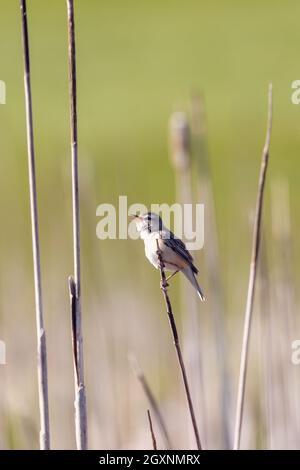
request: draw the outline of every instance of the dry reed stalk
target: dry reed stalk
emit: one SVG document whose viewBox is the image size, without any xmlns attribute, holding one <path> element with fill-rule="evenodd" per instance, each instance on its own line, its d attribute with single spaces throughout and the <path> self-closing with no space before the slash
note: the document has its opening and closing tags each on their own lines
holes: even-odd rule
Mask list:
<svg viewBox="0 0 300 470">
<path fill-rule="evenodd" d="M 39 230 L 36 181 L 34 141 L 32 104 L 30 65 L 29 40 L 27 17 L 26 0 L 20 0 L 24 64 L 24 80 L 27 130 L 28 161 L 29 173 L 30 203 L 32 234 L 35 298 L 37 341 L 37 361 L 38 381 L 39 399 L 40 421 L 40 449 L 45 450 L 50 449 L 49 407 L 48 402 L 48 384 L 47 361 L 46 336 L 44 325 L 42 296 L 40 251 L 39 242 Z"/>
<path fill-rule="evenodd" d="M 82 339 L 80 319 L 80 310 L 78 307 L 78 301 L 76 293 L 76 285 L 74 279 L 70 275 L 69 280 L 70 308 L 71 310 L 71 328 L 72 340 L 73 360 L 74 372 L 75 394 L 74 406 L 75 410 L 75 421 L 76 443 L 78 450 L 87 450 L 87 425 L 86 402 L 85 386 L 83 380 L 83 366 L 82 359 L 80 359 L 80 354 L 82 354 Z"/>
<path fill-rule="evenodd" d="M 263 231 L 261 244 L 262 246 L 258 276 L 259 296 L 260 304 L 259 308 L 260 312 L 260 344 L 261 366 L 261 375 L 263 402 L 262 407 L 265 422 L 264 424 L 265 430 L 264 443 L 265 441 L 264 449 L 272 448 L 272 427 L 273 382 L 272 378 L 273 374 L 274 362 L 273 347 L 273 325 L 271 299 L 269 268 L 269 261 L 266 248 L 267 247 L 265 234 Z"/>
<path fill-rule="evenodd" d="M 219 242 L 218 237 L 214 195 L 212 184 L 212 179 L 208 149 L 207 148 L 207 135 L 205 114 L 203 98 L 198 95 L 193 95 L 191 101 L 191 126 L 192 148 L 197 164 L 197 177 L 199 201 L 205 205 L 205 212 L 209 215 L 205 219 L 205 232 L 209 234 L 209 243 L 205 244 L 204 259 L 208 280 L 210 293 L 208 305 L 211 310 L 215 334 L 218 374 L 220 378 L 220 388 L 219 386 L 221 420 L 224 445 L 226 449 L 231 448 L 230 416 L 231 402 L 231 396 L 227 357 L 227 342 L 224 318 L 225 319 L 224 290 L 221 278 L 221 271 L 219 251 Z"/>
<path fill-rule="evenodd" d="M 147 380 L 136 359 L 133 355 L 130 355 L 129 358 L 132 368 L 137 378 L 140 383 L 145 395 L 154 414 L 158 424 L 167 449 L 173 449 L 167 428 L 156 399 Z"/>
<path fill-rule="evenodd" d="M 161 250 L 160 251 L 158 239 L 156 240 L 157 244 L 157 254 L 159 262 L 159 266 L 161 282 L 161 287 L 163 294 L 165 302 L 166 310 L 168 316 L 169 322 L 173 337 L 174 344 L 176 351 L 182 377 L 189 410 L 194 432 L 197 446 L 198 450 L 202 450 L 201 444 L 200 437 L 197 424 L 192 400 L 188 381 L 185 367 L 182 355 L 176 324 L 172 309 L 170 300 L 167 289 L 167 284 Z"/>
<path fill-rule="evenodd" d="M 298 318 L 295 300 L 295 286 L 293 274 L 293 244 L 291 226 L 289 186 L 288 181 L 282 177 L 272 181 L 271 188 L 271 224 L 272 230 L 274 266 L 273 273 L 273 281 L 275 297 L 275 303 L 277 307 L 275 311 L 276 321 L 280 334 L 276 344 L 276 350 L 279 355 L 277 365 L 277 369 L 281 368 L 281 378 L 280 382 L 281 390 L 279 394 L 279 402 L 286 404 L 280 408 L 284 414 L 282 427 L 283 437 L 277 444 L 282 445 L 283 439 L 285 439 L 287 448 L 296 448 L 299 440 L 299 408 L 298 400 L 299 380 L 299 374 L 296 367 L 286 367 L 286 358 L 290 353 L 291 347 L 291 343 L 294 337 L 294 332 L 297 331 L 297 322 Z"/>
<path fill-rule="evenodd" d="M 187 203 L 191 203 L 193 199 L 192 194 L 191 160 L 190 153 L 190 130 L 187 118 L 185 112 L 174 112 L 171 116 L 169 124 L 169 138 L 171 163 L 174 169 L 176 178 L 176 199 L 182 204 Z"/>
<path fill-rule="evenodd" d="M 157 450 L 157 444 L 156 439 L 153 428 L 151 416 L 150 411 L 148 408 L 147 413 L 148 417 L 149 425 L 152 441 L 153 450 Z"/>
<path fill-rule="evenodd" d="M 181 297 L 181 310 L 183 314 L 186 310 L 190 313 L 184 317 L 183 330 L 183 337 L 182 341 L 186 367 L 189 372 L 191 390 L 195 391 L 194 400 L 195 407 L 200 410 L 201 416 L 201 432 L 202 438 L 207 435 L 206 428 L 206 404 L 203 377 L 202 352 L 201 347 L 203 343 L 201 336 L 203 330 L 199 313 L 199 301 L 198 297 L 189 293 L 186 288 L 186 280 L 180 277 Z M 186 204 L 193 206 L 194 200 L 193 195 L 190 128 L 186 114 L 178 111 L 172 114 L 169 123 L 169 138 L 171 163 L 174 171 L 176 188 L 176 200 L 183 206 Z M 195 217 L 192 216 L 191 226 L 194 226 Z"/>
<path fill-rule="evenodd" d="M 69 76 L 70 112 L 71 134 L 72 177 L 72 198 L 73 220 L 73 234 L 74 278 L 69 277 L 69 284 L 71 304 L 73 347 L 73 351 L 75 386 L 75 418 L 76 438 L 77 450 L 86 450 L 88 445 L 87 430 L 87 420 L 86 397 L 84 378 L 83 343 L 81 320 L 81 280 L 80 257 L 80 226 L 79 193 L 78 158 L 77 117 L 76 64 L 75 34 L 74 11 L 74 4 L 73 0 L 67 0 L 68 28 L 68 42 Z"/>
<path fill-rule="evenodd" d="M 270 84 L 268 95 L 268 115 L 266 137 L 263 152 L 259 180 L 257 197 L 253 233 L 253 241 L 250 268 L 248 290 L 245 315 L 243 339 L 241 356 L 236 413 L 234 440 L 234 450 L 240 449 L 241 432 L 244 406 L 245 390 L 247 370 L 249 345 L 250 339 L 252 317 L 254 301 L 258 259 L 260 244 L 263 205 L 263 201 L 266 176 L 269 158 L 269 152 L 272 123 L 272 84 Z"/>
</svg>

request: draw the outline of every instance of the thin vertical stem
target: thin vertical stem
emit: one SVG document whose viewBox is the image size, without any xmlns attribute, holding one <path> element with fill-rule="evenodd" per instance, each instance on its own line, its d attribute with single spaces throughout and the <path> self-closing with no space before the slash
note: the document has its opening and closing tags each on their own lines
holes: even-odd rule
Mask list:
<svg viewBox="0 0 300 470">
<path fill-rule="evenodd" d="M 68 46 L 69 68 L 70 119 L 71 123 L 71 146 L 72 168 L 72 197 L 73 219 L 73 239 L 74 261 L 74 280 L 69 280 L 71 304 L 72 325 L 74 360 L 75 388 L 75 421 L 77 449 L 83 450 L 87 448 L 87 420 L 86 399 L 84 381 L 83 345 L 81 321 L 81 283 L 80 260 L 80 222 L 79 199 L 78 155 L 77 120 L 77 102 L 76 79 L 76 60 L 75 37 L 74 8 L 74 4 L 73 0 L 67 0 L 68 26 Z"/>
<path fill-rule="evenodd" d="M 185 367 L 182 355 L 176 324 L 174 316 L 172 310 L 170 299 L 168 295 L 166 277 L 164 269 L 164 265 L 161 252 L 159 245 L 159 241 L 157 238 L 157 253 L 159 262 L 159 266 L 161 281 L 161 287 L 164 297 L 166 308 L 167 313 L 173 337 L 174 344 L 176 351 L 184 385 L 185 392 L 188 404 L 191 419 L 196 441 L 198 450 L 201 450 L 201 442 L 195 415 L 188 381 Z"/>
<path fill-rule="evenodd" d="M 157 445 L 156 438 L 155 436 L 153 427 L 152 422 L 150 411 L 148 408 L 147 413 L 148 417 L 149 425 L 152 441 L 153 450 L 157 450 Z"/>
<path fill-rule="evenodd" d="M 32 103 L 30 71 L 30 59 L 27 17 L 26 0 L 20 0 L 20 4 L 22 24 L 23 55 L 24 57 L 24 80 L 27 130 L 28 163 L 29 171 L 30 204 L 32 232 L 33 261 L 34 271 L 35 301 L 36 317 L 37 339 L 37 360 L 38 380 L 39 398 L 40 420 L 40 449 L 44 450 L 48 450 L 50 446 L 49 413 L 48 396 L 47 351 L 46 346 L 46 335 L 44 327 L 43 311 L 41 277 L 41 269 L 39 241 L 39 230 L 37 198 L 34 141 Z"/>
<path fill-rule="evenodd" d="M 203 204 L 204 204 L 206 213 L 210 215 L 205 220 L 205 232 L 209 234 L 209 243 L 205 244 L 204 256 L 209 287 L 211 294 L 209 298 L 209 306 L 213 322 L 215 334 L 215 340 L 217 357 L 216 366 L 218 370 L 219 384 L 220 412 L 223 438 L 225 449 L 231 448 L 231 420 L 229 411 L 231 408 L 231 394 L 228 369 L 227 341 L 225 323 L 224 290 L 221 279 L 221 267 L 219 252 L 219 244 L 217 228 L 216 214 L 209 155 L 207 143 L 207 128 L 204 107 L 204 101 L 202 97 L 197 95 L 193 95 L 191 103 L 191 125 L 192 145 L 197 163 L 197 171 L 198 193 Z"/>
<path fill-rule="evenodd" d="M 77 88 L 76 65 L 75 31 L 74 14 L 74 4 L 73 0 L 67 0 L 68 20 L 68 39 L 69 49 L 68 53 L 69 59 L 69 83 L 70 105 L 71 142 L 72 160 L 72 197 L 73 219 L 73 239 L 74 261 L 74 272 L 77 297 L 80 297 L 81 280 L 80 269 L 80 216 L 79 193 L 78 159 L 78 143 L 77 120 Z"/>
<path fill-rule="evenodd" d="M 160 409 L 156 399 L 146 377 L 144 373 L 140 367 L 135 357 L 130 355 L 129 359 L 132 366 L 134 372 L 137 378 L 140 383 L 142 388 L 156 419 L 167 448 L 172 449 L 172 445 L 166 425 Z"/>
<path fill-rule="evenodd" d="M 189 310 L 189 315 L 185 316 L 183 327 L 183 335 L 182 346 L 185 356 L 185 365 L 190 374 L 190 387 L 192 391 L 195 390 L 195 395 L 194 402 L 195 408 L 200 410 L 201 416 L 201 426 L 202 444 L 206 435 L 206 408 L 205 404 L 206 400 L 203 379 L 203 367 L 201 349 L 203 343 L 201 336 L 203 332 L 199 310 L 199 301 L 198 297 L 189 295 L 183 278 L 181 278 L 181 311 Z M 192 207 L 194 202 L 193 187 L 192 161 L 191 154 L 191 134 L 189 122 L 185 113 L 177 111 L 171 115 L 169 127 L 170 154 L 172 166 L 174 170 L 176 191 L 176 199 L 183 208 L 188 205 Z M 191 215 L 191 224 L 196 222 Z M 193 434 L 190 438 L 194 438 Z"/>
<path fill-rule="evenodd" d="M 248 289 L 245 317 L 240 369 L 238 389 L 234 441 L 234 450 L 238 450 L 240 446 L 242 421 L 243 417 L 247 368 L 252 316 L 253 310 L 257 272 L 257 265 L 259 253 L 262 217 L 264 192 L 267 168 L 268 166 L 270 141 L 272 125 L 272 85 L 270 83 L 268 97 L 268 118 L 266 136 L 263 152 L 260 172 L 256 206 L 253 234 L 253 240 Z"/>
</svg>

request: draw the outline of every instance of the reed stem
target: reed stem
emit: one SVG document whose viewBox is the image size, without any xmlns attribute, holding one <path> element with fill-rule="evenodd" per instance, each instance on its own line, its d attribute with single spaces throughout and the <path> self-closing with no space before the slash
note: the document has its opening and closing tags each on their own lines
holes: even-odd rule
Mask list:
<svg viewBox="0 0 300 470">
<path fill-rule="evenodd" d="M 150 411 L 148 408 L 147 413 L 148 417 L 149 425 L 152 441 L 153 450 L 157 450 L 157 445 L 156 438 L 155 436 L 153 427 L 152 422 Z"/>
<path fill-rule="evenodd" d="M 39 242 L 39 228 L 35 162 L 34 136 L 33 125 L 32 97 L 31 88 L 30 63 L 29 41 L 27 17 L 26 0 L 20 0 L 24 64 L 24 80 L 27 130 L 28 163 L 29 171 L 30 206 L 32 233 L 33 262 L 34 272 L 35 303 L 36 317 L 37 341 L 37 359 L 38 387 L 40 418 L 40 450 L 46 450 L 50 449 L 50 436 L 49 415 L 48 392 L 47 354 L 46 341 L 46 335 L 44 326 L 42 294 L 41 271 L 40 249 Z"/>
<path fill-rule="evenodd" d="M 159 241 L 156 239 L 157 245 L 157 253 L 159 262 L 159 266 L 161 281 L 161 287 L 163 294 L 167 313 L 175 347 L 184 385 L 185 392 L 191 419 L 195 437 L 198 450 L 202 450 L 201 444 L 200 437 L 197 424 L 192 400 L 188 381 L 185 367 L 182 355 L 176 324 L 172 309 L 171 302 L 168 293 L 167 288 L 167 284 L 162 255 L 159 245 Z"/>
<path fill-rule="evenodd" d="M 268 118 L 266 136 L 263 152 L 260 172 L 257 196 L 253 234 L 252 253 L 251 257 L 248 290 L 244 326 L 242 349 L 240 367 L 237 402 L 235 428 L 234 439 L 234 450 L 240 449 L 241 432 L 245 397 L 245 389 L 248 361 L 248 357 L 251 329 L 251 324 L 253 313 L 253 309 L 257 274 L 257 270 L 261 233 L 263 203 L 266 175 L 269 158 L 269 152 L 272 123 L 272 85 L 270 83 L 268 97 Z"/>
<path fill-rule="evenodd" d="M 84 450 L 88 447 L 86 396 L 84 380 L 83 339 L 81 321 L 81 280 L 80 257 L 80 215 L 79 192 L 78 157 L 77 113 L 76 61 L 75 34 L 74 5 L 73 0 L 67 0 L 68 26 L 68 46 L 69 68 L 70 119 L 71 125 L 71 146 L 72 168 L 72 198 L 73 220 L 73 245 L 74 267 L 74 279 L 70 277 L 69 282 L 72 323 L 73 353 L 75 384 L 75 422 L 77 450 Z"/>
</svg>

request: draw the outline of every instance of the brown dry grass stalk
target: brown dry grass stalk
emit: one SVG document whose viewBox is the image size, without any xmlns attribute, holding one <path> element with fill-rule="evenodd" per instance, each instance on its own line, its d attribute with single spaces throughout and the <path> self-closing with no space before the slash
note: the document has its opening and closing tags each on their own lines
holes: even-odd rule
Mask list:
<svg viewBox="0 0 300 470">
<path fill-rule="evenodd" d="M 132 368 L 137 378 L 140 383 L 145 395 L 154 414 L 159 427 L 167 449 L 171 449 L 173 448 L 165 422 L 160 410 L 159 406 L 150 386 L 144 373 L 141 369 L 136 358 L 132 355 L 130 355 L 129 358 Z"/>
<path fill-rule="evenodd" d="M 269 152 L 272 122 L 272 85 L 270 83 L 268 97 L 268 118 L 266 136 L 263 152 L 260 172 L 257 197 L 255 215 L 253 234 L 253 240 L 248 289 L 244 326 L 242 349 L 240 367 L 236 415 L 234 439 L 234 450 L 240 449 L 241 432 L 244 406 L 246 380 L 248 361 L 248 357 L 252 317 L 254 301 L 257 271 L 258 258 L 259 254 L 261 230 L 263 206 L 263 201 L 266 176 L 269 158 Z"/>
<path fill-rule="evenodd" d="M 210 215 L 205 219 L 205 232 L 209 234 L 209 243 L 205 244 L 204 257 L 210 293 L 209 306 L 214 326 L 218 373 L 220 384 L 219 389 L 221 422 L 224 445 L 226 449 L 231 448 L 231 418 L 229 412 L 231 408 L 231 395 L 228 366 L 227 341 L 225 323 L 224 287 L 222 281 L 222 267 L 220 261 L 216 213 L 210 161 L 207 142 L 207 125 L 205 113 L 204 100 L 201 95 L 193 94 L 191 101 L 191 127 L 192 149 L 197 165 L 198 200 L 205 205 L 205 212 Z"/>
<path fill-rule="evenodd" d="M 41 277 L 41 269 L 39 239 L 39 229 L 37 199 L 35 160 L 32 105 L 30 66 L 30 59 L 27 17 L 26 0 L 20 0 L 20 4 L 22 24 L 23 55 L 24 57 L 24 79 L 26 114 L 28 157 L 29 176 L 30 202 L 32 233 L 33 258 L 36 316 L 37 342 L 37 360 L 38 382 L 39 398 L 40 420 L 40 449 L 44 450 L 48 450 L 50 446 L 49 411 L 48 398 L 47 351 L 46 346 L 46 335 L 44 327 L 43 311 Z"/>
<path fill-rule="evenodd" d="M 73 342 L 75 386 L 75 420 L 77 449 L 83 450 L 87 448 L 87 420 L 86 399 L 84 379 L 83 344 L 81 321 L 81 281 L 80 258 L 80 223 L 79 200 L 78 152 L 77 125 L 77 102 L 76 79 L 76 60 L 75 37 L 74 8 L 74 4 L 73 0 L 67 0 L 68 26 L 68 41 L 69 75 L 70 110 L 71 132 L 72 177 L 72 198 L 73 220 L 73 239 L 74 261 L 74 278 L 69 278 L 70 297 L 71 301 L 72 329 Z"/>
<path fill-rule="evenodd" d="M 194 404 L 199 410 L 201 414 L 201 426 L 202 438 L 207 435 L 207 430 L 206 401 L 203 376 L 202 354 L 201 349 L 203 344 L 201 334 L 203 330 L 199 313 L 199 302 L 198 297 L 190 294 L 186 287 L 185 280 L 181 277 L 181 290 L 180 294 L 181 306 L 181 312 L 187 310 L 190 314 L 185 316 L 183 325 L 182 342 L 182 346 L 185 356 L 185 364 L 190 377 L 189 381 L 190 385 L 191 391 L 196 393 Z M 193 175 L 191 148 L 191 132 L 186 113 L 181 111 L 172 113 L 169 123 L 169 139 L 171 163 L 174 171 L 176 191 L 176 201 L 180 203 L 183 208 L 185 204 L 193 206 L 194 200 Z M 194 217 L 192 217 L 191 224 L 195 223 Z"/>
<path fill-rule="evenodd" d="M 157 239 L 157 253 L 159 262 L 159 266 L 161 281 L 161 287 L 163 294 L 165 302 L 166 308 L 167 313 L 175 347 L 182 377 L 189 410 L 193 428 L 196 441 L 197 447 L 200 451 L 202 449 L 201 444 L 199 432 L 197 424 L 192 400 L 188 381 L 185 367 L 182 355 L 176 324 L 172 309 L 170 300 L 167 289 L 167 284 L 163 261 L 161 252 Z"/>
<path fill-rule="evenodd" d="M 151 416 L 150 411 L 148 408 L 147 413 L 148 417 L 149 425 L 152 441 L 153 450 L 157 450 L 157 444 L 156 439 L 153 428 Z"/>
</svg>

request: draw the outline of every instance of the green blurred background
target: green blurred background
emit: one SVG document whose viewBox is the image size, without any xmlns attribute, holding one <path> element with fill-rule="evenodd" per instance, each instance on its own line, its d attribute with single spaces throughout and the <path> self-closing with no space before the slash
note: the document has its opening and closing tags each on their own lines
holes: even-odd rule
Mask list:
<svg viewBox="0 0 300 470">
<path fill-rule="evenodd" d="M 130 241 L 100 241 L 96 239 L 96 206 L 103 202 L 116 204 L 120 195 L 127 195 L 129 204 L 139 202 L 146 204 L 175 201 L 174 177 L 168 155 L 168 120 L 173 110 L 188 110 L 191 93 L 200 91 L 206 99 L 207 135 L 217 216 L 221 258 L 220 274 L 225 288 L 226 319 L 237 336 L 236 349 L 232 349 L 232 385 L 234 402 L 251 243 L 249 215 L 254 208 L 258 174 L 266 124 L 268 83 L 272 80 L 274 89 L 274 120 L 268 181 L 283 179 L 289 183 L 292 238 L 296 243 L 299 227 L 299 124 L 300 108 L 291 102 L 291 83 L 300 77 L 299 52 L 299 26 L 300 4 L 297 0 L 207 1 L 188 0 L 116 1 L 77 0 L 75 4 L 78 78 L 78 109 L 81 203 L 83 302 L 89 409 L 91 416 L 91 447 L 126 447 L 145 446 L 148 438 L 143 413 L 145 403 L 135 412 L 138 390 L 127 362 L 127 353 L 132 350 L 141 357 L 161 401 L 168 401 L 173 375 L 176 388 L 180 388 L 171 343 L 162 309 L 157 273 L 144 261 L 142 243 Z M 72 271 L 72 246 L 66 3 L 61 0 L 44 1 L 28 0 L 37 173 L 45 314 L 49 348 L 50 404 L 54 447 L 74 447 L 72 423 L 72 371 L 69 326 L 67 278 Z M 0 261 L 0 336 L 7 344 L 7 365 L 0 369 L 2 422 L 0 443 L 3 448 L 36 447 L 38 425 L 35 356 L 34 308 L 23 80 L 20 13 L 18 1 L 0 0 L 0 77 L 7 85 L 7 104 L 0 106 L 0 204 L 1 208 Z M 299 248 L 294 244 L 292 271 L 298 275 Z M 207 441 L 210 447 L 221 446 L 221 438 L 213 440 L 213 427 Z M 177 279 L 173 289 L 176 305 L 180 305 Z M 267 228 L 270 215 L 268 186 L 266 210 Z M 165 359 L 167 369 L 158 372 L 155 367 Z M 250 429 L 249 445 L 259 442 Z M 176 445 L 185 447 L 180 431 Z M 185 415 L 184 399 L 177 390 L 174 401 L 182 399 Z M 201 272 L 202 282 L 207 291 L 206 273 Z M 149 338 L 143 338 L 145 323 L 149 328 Z M 125 323 L 133 335 L 122 334 Z M 118 362 L 111 372 L 113 360 Z M 173 364 L 169 370 L 167 360 Z M 67 418 L 61 422 L 63 412 Z"/>
</svg>

